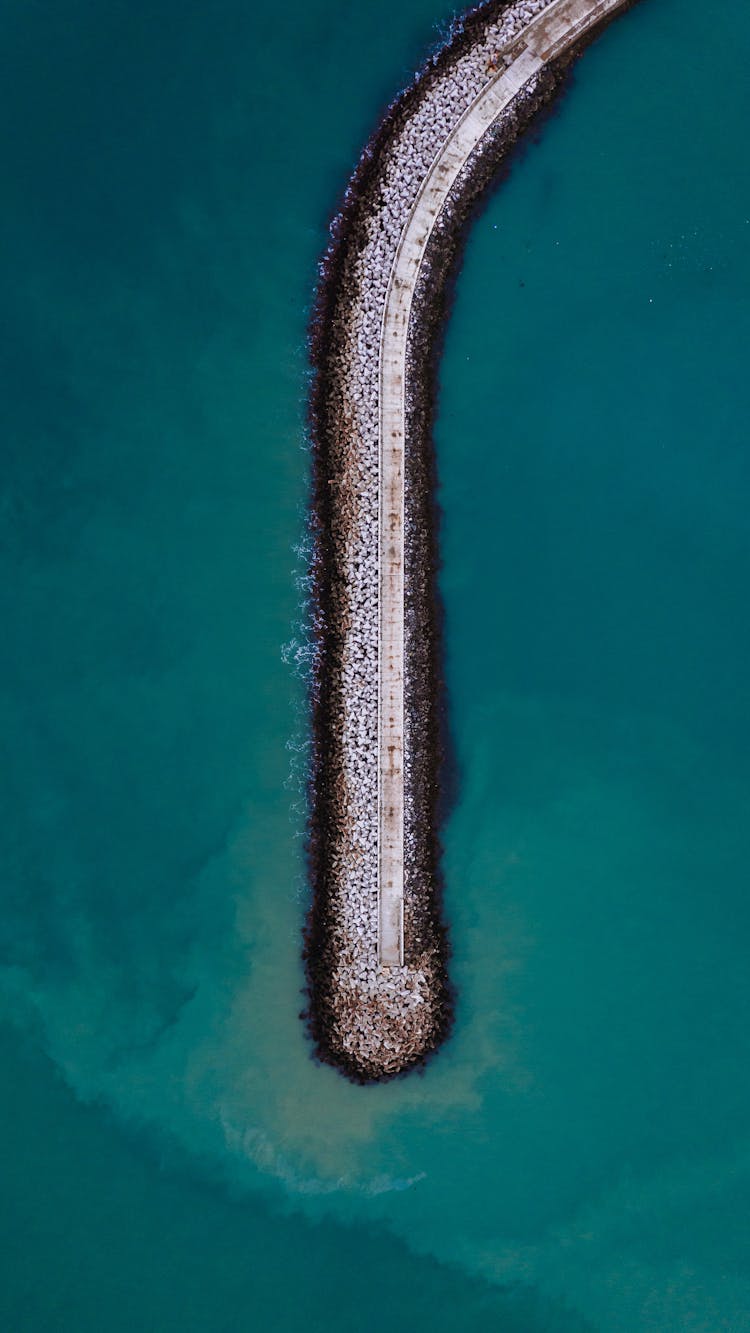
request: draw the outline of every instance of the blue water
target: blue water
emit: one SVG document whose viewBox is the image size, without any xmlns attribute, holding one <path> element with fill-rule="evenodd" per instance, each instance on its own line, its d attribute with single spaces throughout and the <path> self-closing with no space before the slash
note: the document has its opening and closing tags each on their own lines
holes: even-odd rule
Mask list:
<svg viewBox="0 0 750 1333">
<path fill-rule="evenodd" d="M 329 0 L 258 13 L 246 4 L 120 6 L 10 2 L 3 13 L 2 406 L 2 773 L 0 1325 L 12 1333 L 280 1329 L 459 1329 L 521 1333 L 743 1333 L 750 1328 L 747 972 L 750 752 L 748 589 L 750 173 L 745 141 L 750 16 L 733 0 L 707 21 L 696 0 L 644 0 L 587 54 L 564 101 L 473 226 L 447 335 L 438 420 L 449 685 L 461 790 L 446 835 L 447 901 L 459 998 L 455 1036 L 423 1077 L 363 1090 L 312 1064 L 300 1022 L 304 713 L 305 320 L 329 213 L 373 121 L 451 17 L 439 0 L 409 0 L 384 16 Z"/>
</svg>

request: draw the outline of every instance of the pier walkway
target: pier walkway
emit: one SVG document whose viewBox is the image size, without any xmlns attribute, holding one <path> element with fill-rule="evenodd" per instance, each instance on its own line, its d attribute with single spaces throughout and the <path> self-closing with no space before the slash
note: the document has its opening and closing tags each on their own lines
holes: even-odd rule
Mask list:
<svg viewBox="0 0 750 1333">
<path fill-rule="evenodd" d="M 378 765 L 378 953 L 380 964 L 391 967 L 404 964 L 403 896 L 404 878 L 404 603 L 405 572 L 404 531 L 404 466 L 407 333 L 413 298 L 430 236 L 454 183 L 488 129 L 530 79 L 547 63 L 563 53 L 589 30 L 624 6 L 628 0 L 555 0 L 504 48 L 513 61 L 489 82 L 456 123 L 426 175 L 405 224 L 390 275 L 380 339 L 379 520 Z"/>
</svg>

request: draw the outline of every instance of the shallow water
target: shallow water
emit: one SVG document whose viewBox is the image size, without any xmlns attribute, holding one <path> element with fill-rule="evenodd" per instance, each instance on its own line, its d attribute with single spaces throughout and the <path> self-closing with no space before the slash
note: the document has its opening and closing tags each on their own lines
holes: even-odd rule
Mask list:
<svg viewBox="0 0 750 1333">
<path fill-rule="evenodd" d="M 383 22 L 328 0 L 261 15 L 225 0 L 208 10 L 161 1 L 145 12 L 79 4 L 9 6 L 3 21 L 5 206 L 1 214 L 4 365 L 2 817 L 3 1168 L 6 1195 L 0 1312 L 10 1330 L 325 1328 L 433 1326 L 557 1333 L 748 1329 L 748 731 L 747 341 L 750 222 L 746 79 L 726 75 L 726 50 L 748 54 L 750 17 L 734 0 L 705 28 L 697 0 L 644 0 L 587 54 L 563 103 L 474 225 L 447 334 L 438 420 L 449 682 L 461 789 L 446 835 L 447 898 L 459 999 L 455 1036 L 424 1077 L 362 1090 L 311 1063 L 300 1023 L 305 650 L 299 610 L 306 471 L 303 430 L 305 316 L 330 208 L 373 121 L 449 16 L 434 0 L 409 0 Z"/>
</svg>

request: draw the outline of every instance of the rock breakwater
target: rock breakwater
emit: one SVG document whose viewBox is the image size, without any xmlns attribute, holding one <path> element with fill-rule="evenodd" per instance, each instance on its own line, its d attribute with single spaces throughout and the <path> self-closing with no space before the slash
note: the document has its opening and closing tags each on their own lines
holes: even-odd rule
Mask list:
<svg viewBox="0 0 750 1333">
<path fill-rule="evenodd" d="M 310 404 L 313 475 L 311 517 L 313 534 L 312 621 L 317 645 L 312 682 L 313 746 L 310 784 L 309 863 L 313 898 L 304 941 L 310 1003 L 305 1014 L 318 1056 L 360 1083 L 386 1079 L 423 1063 L 451 1030 L 452 996 L 447 973 L 448 945 L 441 909 L 438 826 L 443 738 L 440 626 L 436 581 L 437 553 L 432 445 L 433 354 L 444 308 L 445 283 L 468 213 L 503 158 L 540 108 L 554 95 L 575 52 L 575 45 L 533 69 L 479 139 L 447 194 L 426 246 L 413 293 L 406 348 L 404 484 L 404 964 L 383 968 L 378 961 L 378 704 L 379 493 L 381 348 L 387 294 L 402 238 L 424 183 L 458 123 L 516 60 L 525 34 L 539 17 L 556 9 L 561 0 L 529 0 L 504 5 L 494 0 L 467 14 L 406 93 L 389 110 L 351 179 L 323 262 L 311 327 L 311 357 L 314 375 Z"/>
</svg>

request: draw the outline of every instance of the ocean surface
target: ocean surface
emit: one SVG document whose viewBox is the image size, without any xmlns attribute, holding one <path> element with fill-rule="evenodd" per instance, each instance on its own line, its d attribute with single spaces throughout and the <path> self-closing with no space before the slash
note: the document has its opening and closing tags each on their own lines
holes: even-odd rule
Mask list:
<svg viewBox="0 0 750 1333">
<path fill-rule="evenodd" d="M 460 787 L 444 840 L 458 1005 L 455 1035 L 423 1076 L 364 1090 L 313 1064 L 300 1019 L 305 745 L 305 322 L 329 218 L 368 131 L 452 17 L 446 0 L 408 0 L 385 8 L 333 0 L 291 0 L 282 8 L 237 1 L 7 0 L 2 13 L 1 405 L 0 1128 L 0 1326 L 5 1333 L 220 1333 L 372 1330 L 491 1333 L 744 1333 L 750 1329 L 750 894 L 750 524 L 750 376 L 749 8 L 739 1 L 644 0 L 585 55 L 566 94 L 472 226 L 445 341 L 437 433 L 442 508 L 448 678 Z"/>
</svg>

